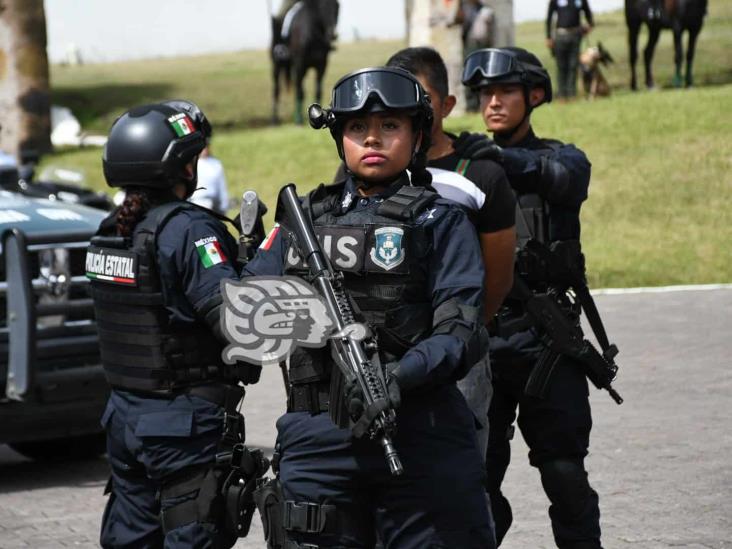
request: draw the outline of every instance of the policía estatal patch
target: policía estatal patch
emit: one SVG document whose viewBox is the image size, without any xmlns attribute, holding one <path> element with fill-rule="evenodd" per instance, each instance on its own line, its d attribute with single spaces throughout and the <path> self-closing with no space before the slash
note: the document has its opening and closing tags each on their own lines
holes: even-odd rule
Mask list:
<svg viewBox="0 0 732 549">
<path fill-rule="evenodd" d="M 205 268 L 209 268 L 226 261 L 226 257 L 216 237 L 214 236 L 210 236 L 198 240 L 194 242 L 198 254 L 201 262 Z"/>
<path fill-rule="evenodd" d="M 89 247 L 87 251 L 85 266 L 86 275 L 88 278 L 126 286 L 136 286 L 138 267 L 136 254 L 121 250 L 103 248 Z"/>
</svg>

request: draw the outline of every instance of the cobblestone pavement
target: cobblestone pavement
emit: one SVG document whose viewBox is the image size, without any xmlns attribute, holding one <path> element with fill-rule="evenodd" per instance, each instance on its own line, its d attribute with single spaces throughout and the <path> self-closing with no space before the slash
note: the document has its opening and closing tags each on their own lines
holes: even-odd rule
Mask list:
<svg viewBox="0 0 732 549">
<path fill-rule="evenodd" d="M 600 494 L 605 549 L 732 548 L 732 342 L 729 335 L 732 322 L 732 289 L 598 296 L 598 303 L 612 339 L 619 345 L 621 373 L 616 386 L 627 402 L 617 407 L 605 393 L 593 390 L 592 399 L 595 424 L 588 466 L 592 484 Z M 24 459 L 5 447 L 0 447 L 0 548 L 29 547 L 44 548 L 97 546 L 99 522 L 105 499 L 102 494 L 107 472 L 103 459 L 45 466 Z M 546 507 L 537 472 L 527 465 L 524 442 L 517 435 L 513 451 L 514 458 L 504 486 L 514 509 L 514 524 L 505 541 L 503 549 L 553 548 Z M 278 369 L 271 369 L 260 384 L 250 390 L 245 403 L 249 443 L 271 449 L 274 438 L 274 421 L 284 407 L 284 393 Z M 237 543 L 238 549 L 264 548 L 258 520 L 248 538 Z"/>
</svg>

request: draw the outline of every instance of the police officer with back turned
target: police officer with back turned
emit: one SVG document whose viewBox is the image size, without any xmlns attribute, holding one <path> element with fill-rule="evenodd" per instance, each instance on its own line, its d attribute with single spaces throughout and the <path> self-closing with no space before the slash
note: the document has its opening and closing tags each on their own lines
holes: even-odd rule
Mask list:
<svg viewBox="0 0 732 549">
<path fill-rule="evenodd" d="M 125 202 L 104 220 L 87 253 L 86 269 L 91 285 L 99 331 L 103 367 L 112 390 L 102 421 L 107 431 L 107 450 L 112 473 L 108 487 L 111 492 L 102 520 L 101 546 L 112 548 L 146 548 L 231 547 L 238 536 L 227 521 L 221 486 L 229 477 L 233 449 L 238 447 L 238 457 L 249 453 L 243 447 L 243 417 L 236 411 L 245 391 L 240 383 L 255 383 L 259 377 L 259 368 L 243 364 L 225 365 L 220 357 L 225 341 L 219 330 L 220 279 L 238 277 L 236 243 L 218 215 L 186 201 L 196 187 L 196 161 L 212 131 L 207 119 L 195 104 L 185 101 L 171 101 L 134 108 L 123 114 L 112 126 L 102 161 L 107 184 L 126 190 Z"/>
<path fill-rule="evenodd" d="M 598 495 L 590 486 L 584 464 L 592 424 L 586 373 L 578 361 L 564 354 L 552 354 L 552 371 L 542 391 L 526 391 L 531 376 L 546 367 L 547 347 L 528 306 L 527 293 L 548 292 L 572 330 L 579 326 L 579 304 L 571 300 L 565 286 L 558 286 L 529 252 L 536 248 L 557 250 L 557 243 L 578 242 L 580 235 L 580 206 L 587 197 L 591 166 L 584 153 L 572 145 L 537 137 L 533 131 L 530 118 L 533 109 L 552 100 L 552 85 L 548 74 L 534 54 L 519 48 L 482 49 L 470 55 L 464 63 L 463 84 L 479 91 L 483 118 L 495 141 L 476 135 L 455 144 L 457 152 L 467 157 L 491 157 L 502 163 L 517 197 L 517 232 L 519 243 L 515 284 L 494 322 L 490 346 L 494 377 L 494 394 L 489 413 L 490 431 L 486 464 L 489 491 L 499 544 L 512 522 L 511 506 L 500 490 L 510 459 L 510 442 L 518 409 L 518 425 L 529 448 L 529 462 L 540 471 L 542 484 L 551 504 L 549 511 L 556 544 L 563 549 L 600 549 L 600 536 Z M 567 269 L 583 271 L 582 257 L 578 250 Z"/>
</svg>

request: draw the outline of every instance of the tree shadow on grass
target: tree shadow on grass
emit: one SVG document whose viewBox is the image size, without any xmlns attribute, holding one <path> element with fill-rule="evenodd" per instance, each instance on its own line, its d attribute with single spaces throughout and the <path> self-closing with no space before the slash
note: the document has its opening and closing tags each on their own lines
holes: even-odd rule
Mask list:
<svg viewBox="0 0 732 549">
<path fill-rule="evenodd" d="M 116 118 L 125 111 L 134 106 L 151 103 L 171 98 L 172 86 L 165 83 L 119 83 L 117 84 L 102 84 L 79 87 L 63 86 L 53 87 L 51 92 L 53 104 L 69 107 L 85 130 L 107 131 Z"/>
</svg>

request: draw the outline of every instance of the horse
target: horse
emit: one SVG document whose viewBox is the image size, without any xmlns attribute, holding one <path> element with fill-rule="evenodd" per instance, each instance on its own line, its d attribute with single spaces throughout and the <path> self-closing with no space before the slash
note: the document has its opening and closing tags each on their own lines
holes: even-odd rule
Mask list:
<svg viewBox="0 0 732 549">
<path fill-rule="evenodd" d="M 297 124 L 303 124 L 303 107 L 304 95 L 303 80 L 309 68 L 314 68 L 316 73 L 315 84 L 315 101 L 320 103 L 322 95 L 322 81 L 327 65 L 328 56 L 331 50 L 338 18 L 339 6 L 338 0 L 299 0 L 282 20 L 272 17 L 272 43 L 270 51 L 272 62 L 273 92 L 272 124 L 279 123 L 280 78 L 284 77 L 286 86 L 289 90 L 292 80 L 295 84 L 295 104 L 294 119 Z M 283 40 L 281 36 L 283 24 L 288 26 L 287 38 Z"/>
<path fill-rule="evenodd" d="M 689 87 L 693 84 L 692 67 L 697 37 L 702 27 L 707 8 L 707 0 L 663 0 L 662 17 L 652 17 L 653 10 L 657 9 L 659 0 L 625 0 L 625 15 L 628 32 L 629 53 L 631 69 L 631 90 L 637 90 L 636 69 L 638 36 L 641 26 L 645 23 L 649 31 L 648 41 L 644 51 L 645 79 L 647 88 L 654 88 L 654 83 L 651 65 L 654 52 L 661 30 L 671 28 L 674 36 L 675 62 L 674 86 L 680 87 L 682 83 L 681 67 L 683 55 L 682 35 L 684 31 L 688 31 L 688 41 L 686 63 L 685 85 Z"/>
</svg>

